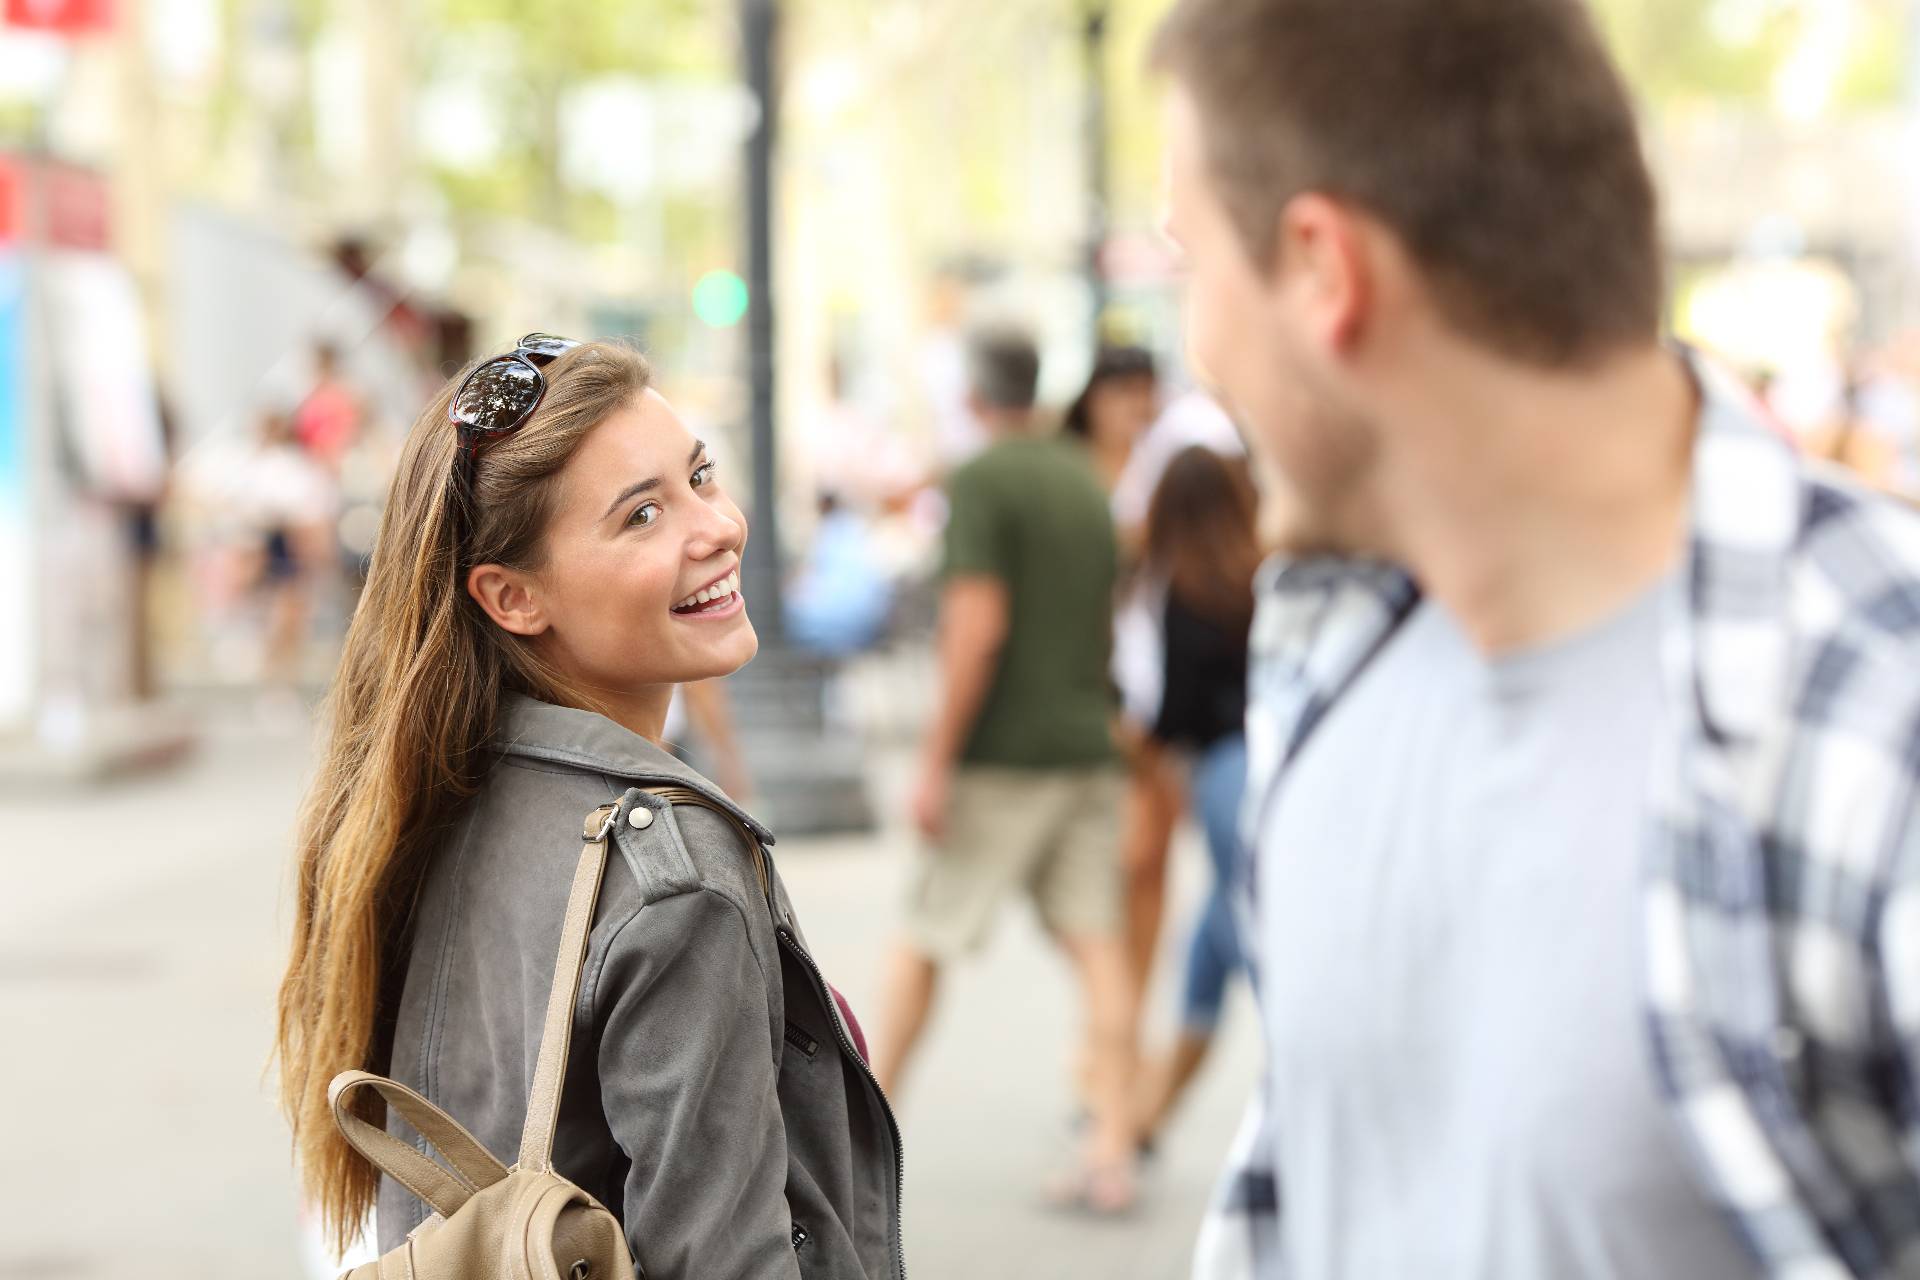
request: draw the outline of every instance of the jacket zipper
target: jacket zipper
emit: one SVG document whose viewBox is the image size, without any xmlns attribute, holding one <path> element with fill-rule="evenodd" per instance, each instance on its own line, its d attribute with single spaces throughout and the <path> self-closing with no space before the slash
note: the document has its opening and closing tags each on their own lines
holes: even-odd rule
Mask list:
<svg viewBox="0 0 1920 1280">
<path fill-rule="evenodd" d="M 783 924 L 775 927 L 780 943 L 802 964 L 813 980 L 816 996 L 823 1001 L 844 1056 L 860 1065 L 863 1074 L 881 1102 L 894 1146 L 896 1185 L 896 1198 L 893 1213 L 891 1245 L 898 1278 L 905 1280 L 906 1272 L 900 1226 L 901 1207 L 904 1197 L 904 1173 L 903 1150 L 897 1121 L 883 1090 L 879 1086 L 864 1058 L 853 1044 L 844 1027 L 837 1005 L 818 966 Z"/>
<path fill-rule="evenodd" d="M 836 1039 L 845 1057 L 859 1064 L 862 1072 L 882 1106 L 894 1147 L 896 1198 L 891 1222 L 892 1250 L 898 1280 L 905 1280 L 906 1274 L 901 1228 L 901 1208 L 904 1198 L 904 1158 L 900 1130 L 890 1104 L 867 1063 L 845 1031 L 838 1007 L 818 966 L 780 920 L 773 901 L 765 851 L 757 838 L 740 824 L 737 818 L 701 792 L 678 786 L 647 788 L 653 795 L 670 803 L 687 803 L 713 811 L 738 826 L 754 855 L 756 872 L 770 912 L 774 918 L 778 940 L 803 965 L 814 983 L 816 997 L 823 1002 L 834 1028 Z"/>
</svg>

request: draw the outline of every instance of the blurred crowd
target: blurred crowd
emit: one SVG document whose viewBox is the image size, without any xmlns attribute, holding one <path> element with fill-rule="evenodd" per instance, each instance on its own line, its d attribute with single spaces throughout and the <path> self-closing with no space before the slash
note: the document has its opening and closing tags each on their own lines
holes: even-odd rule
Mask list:
<svg viewBox="0 0 1920 1280">
<path fill-rule="evenodd" d="M 1241 963 L 1227 896 L 1237 866 L 1235 821 L 1245 780 L 1244 719 L 1248 629 L 1260 552 L 1255 494 L 1240 435 L 1222 409 L 1197 391 L 1166 398 L 1152 352 L 1128 345 L 1101 348 L 1084 387 L 1055 425 L 1036 410 L 1041 353 L 1025 332 L 1001 329 L 977 334 L 968 353 L 968 406 L 984 437 L 948 473 L 939 630 L 940 691 L 911 805 L 926 852 L 916 860 L 903 927 L 890 959 L 874 1068 L 884 1088 L 896 1095 L 928 1021 L 943 970 L 985 945 L 1007 898 L 1026 896 L 1077 978 L 1086 1013 L 1075 1084 L 1084 1104 L 1081 1151 L 1045 1191 L 1052 1202 L 1098 1214 L 1128 1214 L 1140 1202 L 1142 1163 L 1208 1053 L 1226 985 Z M 1214 873 L 1212 893 L 1187 942 L 1179 1039 L 1164 1051 L 1142 1052 L 1142 1010 L 1165 912 L 1168 852 L 1176 823 L 1190 805 L 1204 828 Z"/>
<path fill-rule="evenodd" d="M 1793 366 L 1755 371 L 1749 379 L 1766 408 L 1797 439 L 1806 454 L 1843 465 L 1873 487 L 1911 501 L 1920 501 L 1920 333 L 1907 333 L 1877 346 L 1861 348 L 1838 358 L 1811 352 Z"/>
</svg>

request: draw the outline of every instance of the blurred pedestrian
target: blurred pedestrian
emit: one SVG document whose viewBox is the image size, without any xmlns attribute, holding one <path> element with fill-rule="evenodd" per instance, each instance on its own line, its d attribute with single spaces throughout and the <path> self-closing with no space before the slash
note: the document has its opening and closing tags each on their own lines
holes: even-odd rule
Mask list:
<svg viewBox="0 0 1920 1280">
<path fill-rule="evenodd" d="M 251 582 L 266 601 L 265 645 L 261 673 L 267 685 L 285 690 L 300 683 L 320 574 L 331 565 L 331 519 L 337 507 L 337 489 L 330 475 L 298 445 L 291 420 L 280 410 L 264 412 L 255 449 L 244 461 L 235 485 L 238 514 L 251 534 Z"/>
<path fill-rule="evenodd" d="M 758 823 L 659 744 L 673 687 L 731 674 L 758 650 L 738 584 L 747 531 L 706 450 L 651 386 L 648 363 L 623 347 L 534 335 L 450 385 L 424 411 L 408 439 L 328 709 L 332 732 L 301 820 L 293 948 L 278 1007 L 281 1087 L 310 1192 L 328 1228 L 344 1242 L 377 1200 L 380 1247 L 400 1249 L 428 1211 L 345 1142 L 330 1115 L 328 1083 L 341 1071 L 367 1068 L 420 1092 L 505 1160 L 520 1146 L 563 920 L 582 861 L 583 820 L 618 846 L 604 861 L 554 1132 L 554 1168 L 619 1218 L 640 1271 L 651 1277 L 900 1277 L 899 1148 L 890 1110 L 866 1069 L 859 1026 L 811 959 Z M 389 1131 L 411 1141 L 414 1132 L 388 1116 Z"/>
<path fill-rule="evenodd" d="M 1248 634 L 1253 610 L 1253 579 L 1260 560 L 1257 500 L 1245 462 L 1193 446 L 1172 458 L 1155 493 L 1148 520 L 1146 573 L 1164 583 L 1164 698 L 1150 737 L 1184 765 L 1213 871 L 1208 897 L 1188 944 L 1178 1033 L 1169 1054 L 1143 1072 L 1141 1139 L 1151 1145 L 1206 1059 L 1213 1042 L 1228 981 L 1241 966 L 1241 951 L 1229 897 L 1243 870 L 1238 824 L 1246 772 L 1244 724 Z"/>
<path fill-rule="evenodd" d="M 1126 548 L 1137 553 L 1143 542 L 1149 506 L 1164 471 L 1173 457 L 1189 447 L 1204 447 L 1229 458 L 1244 456 L 1246 451 L 1238 426 L 1214 395 L 1197 388 L 1182 391 L 1164 405 L 1138 440 L 1112 490 L 1113 512 Z"/>
<path fill-rule="evenodd" d="M 893 584 L 876 547 L 874 531 L 865 516 L 842 502 L 836 494 L 823 491 L 818 502 L 818 521 L 804 557 L 786 591 L 786 626 L 789 637 L 803 650 L 843 659 L 870 648 L 880 640 L 892 606 Z"/>
<path fill-rule="evenodd" d="M 1868 484 L 1884 489 L 1890 486 L 1895 454 L 1888 441 L 1863 411 L 1863 381 L 1859 364 L 1850 362 L 1842 368 L 1842 379 L 1836 401 L 1827 417 L 1808 437 L 1806 445 L 1810 453 L 1850 469 Z"/>
<path fill-rule="evenodd" d="M 156 621 L 153 608 L 161 564 L 168 550 L 163 537 L 163 515 L 169 496 L 166 481 L 151 492 L 123 498 L 120 503 L 125 521 L 130 556 L 128 581 L 129 649 L 128 691 L 136 703 L 155 700 L 160 690 L 156 649 Z M 165 394 L 155 393 L 155 416 L 169 476 L 178 445 L 178 427 L 172 404 Z"/>
<path fill-rule="evenodd" d="M 317 460 L 337 474 L 342 459 L 358 440 L 362 429 L 364 413 L 362 401 L 343 373 L 339 348 L 331 342 L 319 342 L 314 347 L 314 382 L 294 413 L 294 427 L 300 444 Z"/>
<path fill-rule="evenodd" d="M 723 678 L 688 682 L 677 687 L 664 726 L 661 745 L 714 779 L 733 801 L 744 806 L 753 800 L 752 778 L 738 731 L 731 697 Z"/>
<path fill-rule="evenodd" d="M 890 958 L 875 1071 L 893 1094 L 925 1026 L 941 970 L 984 945 L 1002 900 L 1024 889 L 1072 965 L 1087 1012 L 1086 1055 L 1092 1119 L 1078 1165 L 1055 1190 L 1057 1198 L 1101 1212 L 1123 1212 L 1136 1196 L 1130 1105 L 1133 1047 L 1130 986 L 1120 939 L 1117 817 L 1121 783 L 1109 730 L 1108 660 L 1117 550 L 1106 502 L 1090 465 L 1075 447 L 1041 433 L 1034 410 L 1040 358 L 1030 337 L 998 330 L 975 338 L 968 358 L 972 405 L 992 443 L 952 474 L 938 640 L 942 687 L 912 801 L 914 821 L 929 846 L 916 865 L 904 936 Z"/>
<path fill-rule="evenodd" d="M 1138 1000 L 1145 1002 L 1164 917 L 1170 849 L 1179 820 L 1188 808 L 1187 779 L 1179 761 L 1149 732 L 1163 709 L 1166 664 L 1164 626 L 1167 605 L 1164 581 L 1152 574 L 1135 574 L 1127 580 L 1115 621 L 1114 680 L 1121 696 L 1120 732 L 1130 771 L 1123 840 L 1128 954 Z M 1170 461 L 1185 449 L 1201 446 L 1229 459 L 1245 455 L 1235 425 L 1217 403 L 1203 392 L 1189 390 L 1161 409 L 1132 449 L 1114 485 L 1111 501 L 1124 555 L 1136 560 L 1144 547 L 1149 504 Z"/>
<path fill-rule="evenodd" d="M 1097 353 L 1086 385 L 1064 415 L 1061 425 L 1069 437 L 1078 440 L 1086 449 L 1103 489 L 1113 492 L 1138 442 L 1154 421 L 1159 407 L 1159 383 L 1153 353 L 1135 345 L 1103 346 Z"/>
<path fill-rule="evenodd" d="M 1257 587 L 1248 708 L 1251 955 L 1266 1028 L 1266 1069 L 1198 1258 L 1200 1275 L 1464 1278 L 1911 1276 L 1920 1253 L 1920 757 L 1920 525 L 1913 514 L 1799 458 L 1704 359 L 1662 343 L 1662 244 L 1634 109 L 1586 6 L 1558 0 L 1180 0 L 1155 40 L 1155 64 L 1169 73 L 1170 227 L 1187 260 L 1193 348 L 1282 487 L 1287 553 Z"/>
<path fill-rule="evenodd" d="M 1125 478 L 1140 474 L 1135 461 L 1142 439 L 1155 424 L 1160 408 L 1157 368 L 1151 352 L 1135 346 L 1112 346 L 1098 351 L 1087 385 L 1062 419 L 1066 434 L 1083 445 L 1112 504 L 1122 546 L 1123 582 L 1116 603 L 1113 679 L 1123 695 L 1117 732 L 1127 772 L 1121 832 L 1124 935 L 1135 1001 L 1134 1020 L 1138 1026 L 1164 913 L 1168 856 L 1175 827 L 1187 804 L 1180 766 L 1148 732 L 1157 711 L 1161 685 L 1161 590 L 1129 570 L 1139 551 L 1143 509 L 1123 520 L 1117 494 Z"/>
</svg>

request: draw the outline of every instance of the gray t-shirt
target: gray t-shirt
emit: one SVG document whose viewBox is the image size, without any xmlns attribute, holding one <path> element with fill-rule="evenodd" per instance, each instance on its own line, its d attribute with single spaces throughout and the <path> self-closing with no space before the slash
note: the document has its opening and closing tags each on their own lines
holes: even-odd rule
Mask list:
<svg viewBox="0 0 1920 1280">
<path fill-rule="evenodd" d="M 1659 671 L 1660 620 L 1679 590 L 1672 579 L 1609 620 L 1563 643 L 1488 662 L 1439 608 L 1424 602 L 1310 737 L 1285 780 L 1260 838 L 1261 997 L 1266 1015 L 1288 1274 L 1318 1280 L 1539 1280 L 1753 1277 L 1754 1265 L 1692 1175 L 1680 1133 L 1657 1097 L 1640 1002 L 1639 886 L 1651 749 L 1666 716 Z"/>
</svg>

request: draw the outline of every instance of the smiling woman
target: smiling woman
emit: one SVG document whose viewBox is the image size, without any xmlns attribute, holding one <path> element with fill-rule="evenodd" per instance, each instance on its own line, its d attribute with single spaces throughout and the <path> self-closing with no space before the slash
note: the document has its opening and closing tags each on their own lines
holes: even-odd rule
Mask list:
<svg viewBox="0 0 1920 1280">
<path fill-rule="evenodd" d="M 425 410 L 409 436 L 327 710 L 331 738 L 300 824 L 294 949 L 280 995 L 280 1080 L 310 1193 L 336 1233 L 351 1234 L 378 1198 L 382 1248 L 399 1248 L 427 1211 L 359 1154 L 334 1125 L 327 1085 L 343 1070 L 389 1075 L 447 1112 L 494 1154 L 509 1158 L 527 1117 L 555 957 L 587 814 L 618 844 L 592 906 L 552 1165 L 620 1219 L 634 1259 L 646 1276 L 721 1275 L 899 1276 L 898 1141 L 888 1104 L 866 1070 L 858 1027 L 808 956 L 790 901 L 763 848 L 773 838 L 720 791 L 658 746 L 673 687 L 735 672 L 758 648 L 738 582 L 748 529 L 706 450 L 652 386 L 648 363 L 627 348 L 534 335 L 455 381 Z M 351 1111 L 379 1124 L 381 1103 L 369 1096 Z M 386 1127 L 409 1140 L 415 1131 L 391 1116 Z"/>
<path fill-rule="evenodd" d="M 467 592 L 501 630 L 524 641 L 557 674 L 579 704 L 591 706 L 648 739 L 659 739 L 674 685 L 732 673 L 755 655 L 756 636 L 738 595 L 724 611 L 680 612 L 687 600 L 708 605 L 713 587 L 734 578 L 748 537 L 744 518 L 719 483 L 715 465 L 661 396 L 645 389 L 588 433 L 560 474 L 540 554 L 474 564 L 466 573 Z M 686 627 L 691 619 L 730 622 L 727 627 Z"/>
</svg>

